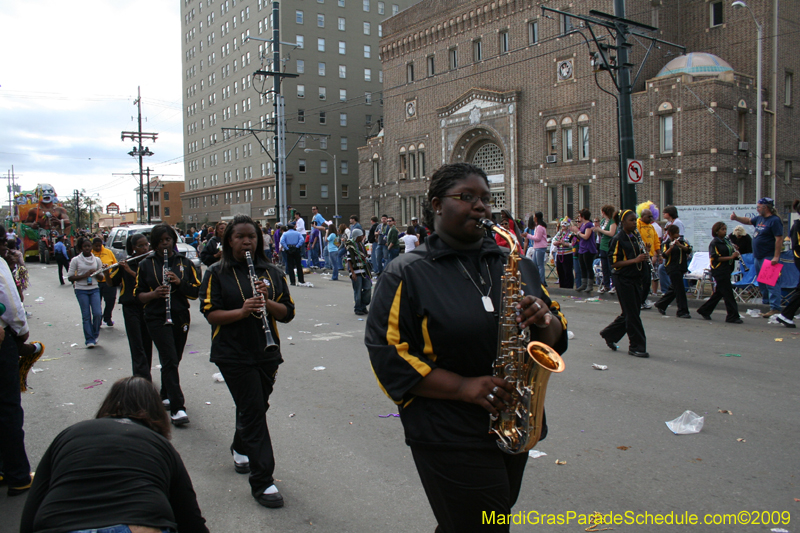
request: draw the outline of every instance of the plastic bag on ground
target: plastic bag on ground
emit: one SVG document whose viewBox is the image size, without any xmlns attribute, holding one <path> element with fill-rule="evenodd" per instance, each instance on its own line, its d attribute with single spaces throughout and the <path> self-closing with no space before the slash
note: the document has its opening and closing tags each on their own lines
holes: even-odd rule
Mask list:
<svg viewBox="0 0 800 533">
<path fill-rule="evenodd" d="M 673 420 L 665 422 L 669 429 L 674 433 L 678 435 L 683 434 L 692 434 L 700 432 L 704 424 L 704 418 L 689 410 L 687 410 L 679 417 Z"/>
</svg>

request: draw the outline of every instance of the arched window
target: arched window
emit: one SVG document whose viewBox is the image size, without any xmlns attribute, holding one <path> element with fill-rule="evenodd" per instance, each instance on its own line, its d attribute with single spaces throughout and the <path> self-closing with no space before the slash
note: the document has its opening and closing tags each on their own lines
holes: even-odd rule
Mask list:
<svg viewBox="0 0 800 533">
<path fill-rule="evenodd" d="M 413 144 L 409 147 L 408 160 L 408 164 L 409 174 L 411 179 L 417 179 L 417 159 L 416 148 Z"/>
<path fill-rule="evenodd" d="M 479 147 L 472 159 L 472 163 L 482 169 L 489 177 L 490 190 L 493 201 L 493 211 L 497 212 L 505 207 L 505 161 L 503 153 L 499 146 L 493 143 L 489 142 Z"/>
<path fill-rule="evenodd" d="M 423 179 L 426 175 L 426 171 L 425 150 L 425 145 L 421 142 L 418 146 L 418 154 L 419 176 Z"/>
<path fill-rule="evenodd" d="M 546 131 L 546 150 L 548 155 L 557 155 L 557 122 L 553 119 L 549 119 L 547 122 L 545 127 Z"/>
<path fill-rule="evenodd" d="M 400 150 L 399 163 L 399 167 L 400 179 L 404 179 L 407 175 L 408 168 L 407 163 L 407 155 L 405 147 L 401 147 Z"/>
<path fill-rule="evenodd" d="M 673 107 L 671 103 L 667 102 L 664 102 L 658 106 L 659 123 L 660 151 L 662 153 L 673 153 Z"/>
<path fill-rule="evenodd" d="M 574 157 L 573 146 L 573 123 L 571 117 L 566 117 L 561 121 L 562 133 L 563 159 L 565 161 L 572 161 Z"/>
<path fill-rule="evenodd" d="M 379 183 L 379 157 L 378 153 L 374 153 L 372 157 L 372 167 L 373 183 L 378 186 Z M 377 213 L 377 206 L 376 211 Z"/>
<path fill-rule="evenodd" d="M 578 133 L 578 147 L 579 151 L 578 154 L 580 160 L 587 160 L 589 157 L 589 117 L 585 114 L 581 114 L 578 118 L 578 125 L 577 129 Z"/>
</svg>

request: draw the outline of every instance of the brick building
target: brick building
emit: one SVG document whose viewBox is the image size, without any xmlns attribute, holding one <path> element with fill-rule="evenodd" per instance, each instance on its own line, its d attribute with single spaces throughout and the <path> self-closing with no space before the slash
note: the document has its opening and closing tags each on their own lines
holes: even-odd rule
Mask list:
<svg viewBox="0 0 800 533">
<path fill-rule="evenodd" d="M 163 223 L 173 225 L 183 220 L 181 194 L 183 193 L 185 186 L 184 180 L 165 180 L 160 178 L 150 179 L 149 189 L 145 184 L 144 197 L 149 211 L 151 223 L 158 224 Z M 139 196 L 137 186 L 136 190 L 137 198 L 137 205 Z"/>
<path fill-rule="evenodd" d="M 442 163 L 464 161 L 478 164 L 488 173 L 497 210 L 505 206 L 519 218 L 541 209 L 549 222 L 587 207 L 596 215 L 606 202 L 620 207 L 616 100 L 600 88 L 615 92 L 607 72 L 593 73 L 585 33 L 576 19 L 542 16 L 541 2 L 526 0 L 425 0 L 385 22 L 381 50 L 384 72 L 385 130 L 359 149 L 361 216 L 394 214 L 402 225 L 420 213 L 429 175 Z M 702 0 L 627 0 L 627 17 L 660 28 L 657 38 L 686 46 L 687 55 L 665 45 L 653 49 L 634 86 L 633 103 L 636 158 L 644 161 L 644 182 L 636 187 L 639 201 L 653 200 L 658 206 L 755 203 L 756 73 L 756 26 L 749 12 L 732 8 L 729 2 Z M 800 128 L 792 92 L 794 73 L 800 71 L 800 32 L 800 6 L 794 2 L 781 2 L 778 32 L 774 38 L 773 0 L 747 0 L 764 29 L 763 78 L 763 195 L 773 196 L 784 220 L 800 190 L 797 172 L 800 161 L 800 148 L 790 133 Z M 588 16 L 590 9 L 613 13 L 613 0 L 574 0 L 570 3 L 545 2 L 548 7 Z M 649 43 L 633 40 L 632 61 L 639 68 Z"/>
</svg>

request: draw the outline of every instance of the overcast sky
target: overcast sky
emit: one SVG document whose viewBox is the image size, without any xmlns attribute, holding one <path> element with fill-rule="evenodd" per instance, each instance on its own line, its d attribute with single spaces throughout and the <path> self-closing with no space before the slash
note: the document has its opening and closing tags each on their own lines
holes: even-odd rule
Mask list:
<svg viewBox="0 0 800 533">
<path fill-rule="evenodd" d="M 145 143 L 155 155 L 144 160 L 144 164 L 169 179 L 183 179 L 181 57 L 182 28 L 179 0 L 140 0 L 133 2 L 114 0 L 82 0 L 76 3 L 57 0 L 0 0 L 0 46 L 3 51 L 0 73 L 0 170 L 3 179 L 2 204 L 7 205 L 6 176 L 12 165 L 23 190 L 33 189 L 39 183 L 51 183 L 61 199 L 72 195 L 74 189 L 85 189 L 87 194 L 97 194 L 104 204 L 114 201 L 123 209 L 136 209 L 135 189 L 138 185 L 138 160 L 128 155 L 134 144 L 129 140 L 121 141 L 120 132 L 137 130 L 135 101 L 138 85 L 142 92 L 143 132 L 159 132 L 158 141 Z"/>
</svg>

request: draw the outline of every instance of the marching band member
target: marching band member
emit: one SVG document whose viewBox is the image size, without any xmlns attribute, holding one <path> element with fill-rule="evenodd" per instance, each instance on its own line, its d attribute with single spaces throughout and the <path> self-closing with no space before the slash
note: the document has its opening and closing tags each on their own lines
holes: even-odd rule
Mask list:
<svg viewBox="0 0 800 533">
<path fill-rule="evenodd" d="M 279 347 L 266 350 L 268 345 L 263 313 L 266 309 L 269 328 L 275 343 L 279 346 L 276 320 L 288 324 L 294 317 L 295 309 L 284 274 L 279 268 L 268 261 L 263 250 L 263 236 L 249 216 L 237 215 L 226 228 L 222 241 L 224 245 L 221 259 L 206 271 L 201 289 L 203 313 L 213 328 L 210 361 L 218 365 L 236 405 L 236 424 L 231 450 L 236 472 L 249 474 L 252 496 L 263 506 L 274 508 L 283 506 L 283 499 L 274 483 L 275 461 L 266 416 L 278 368 L 283 361 Z M 255 284 L 258 294 L 253 294 L 246 253 L 250 253 L 258 280 Z"/>
<path fill-rule="evenodd" d="M 491 218 L 491 197 L 486 173 L 472 165 L 459 163 L 442 166 L 432 175 L 425 211 L 425 226 L 436 228 L 423 245 L 389 263 L 376 285 L 365 336 L 371 364 L 382 389 L 397 404 L 404 432 L 441 533 L 476 531 L 508 532 L 509 525 L 482 525 L 480 512 L 508 515 L 519 494 L 528 454 L 507 454 L 498 447 L 496 436 L 489 433 L 490 415 L 498 415 L 511 399 L 511 384 L 492 375 L 497 346 L 504 255 L 495 241 L 478 224 L 481 218 Z M 525 295 L 516 319 L 519 326 L 529 328 L 532 339 L 549 345 L 562 354 L 567 349 L 566 320 L 544 290 L 535 263 L 524 258 L 519 261 Z"/>
<path fill-rule="evenodd" d="M 138 269 L 134 291 L 134 296 L 144 305 L 144 314 L 147 328 L 158 351 L 161 364 L 162 398 L 165 406 L 170 409 L 172 423 L 178 427 L 190 423 L 185 409 L 184 396 L 181 389 L 178 369 L 186 342 L 190 325 L 189 299 L 197 299 L 199 291 L 200 282 L 193 264 L 186 258 L 176 253 L 177 236 L 173 228 L 165 224 L 161 224 L 154 227 L 151 232 L 152 246 L 156 253 L 150 258 L 142 260 Z M 163 251 L 167 252 L 168 260 L 165 267 Z"/>
<path fill-rule="evenodd" d="M 731 277 L 734 267 L 734 263 L 741 255 L 726 237 L 727 229 L 726 224 L 722 222 L 716 222 L 713 226 L 711 232 L 714 238 L 709 245 L 709 254 L 711 262 L 711 273 L 716 283 L 713 294 L 697 311 L 705 320 L 711 320 L 711 314 L 720 300 L 724 299 L 727 312 L 726 322 L 738 324 L 743 323 L 739 315 L 738 307 L 731 284 Z"/>
<path fill-rule="evenodd" d="M 132 370 L 132 375 L 139 376 L 151 381 L 152 351 L 153 343 L 146 325 L 143 304 L 133 295 L 136 279 L 138 265 L 131 267 L 127 261 L 123 261 L 118 268 L 114 270 L 110 277 L 111 284 L 115 287 L 120 286 L 119 301 L 122 306 L 124 322 L 131 354 Z M 128 237 L 126 244 L 126 248 L 129 260 L 148 253 L 150 245 L 146 236 L 137 233 Z"/>
<path fill-rule="evenodd" d="M 613 352 L 618 350 L 617 342 L 627 333 L 629 340 L 629 355 L 646 358 L 650 356 L 646 349 L 646 338 L 640 315 L 643 287 L 643 271 L 650 260 L 646 249 L 636 229 L 637 217 L 633 211 L 627 210 L 621 214 L 621 230 L 613 237 L 609 247 L 609 254 L 612 270 L 612 278 L 621 308 L 621 314 L 599 334 Z"/>
<path fill-rule="evenodd" d="M 677 317 L 682 318 L 691 318 L 686 293 L 683 282 L 683 276 L 688 270 L 688 257 L 692 252 L 692 248 L 680 235 L 680 228 L 676 225 L 672 225 L 667 228 L 668 236 L 662 246 L 662 254 L 666 271 L 671 281 L 669 289 L 655 305 L 660 314 L 665 315 L 666 309 L 674 299 L 678 302 Z"/>
</svg>

